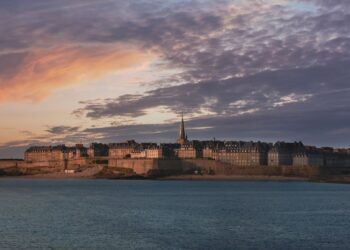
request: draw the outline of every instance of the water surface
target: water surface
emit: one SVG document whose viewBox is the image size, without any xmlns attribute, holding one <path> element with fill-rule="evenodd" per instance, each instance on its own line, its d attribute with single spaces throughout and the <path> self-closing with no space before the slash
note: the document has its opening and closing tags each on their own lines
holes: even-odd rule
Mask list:
<svg viewBox="0 0 350 250">
<path fill-rule="evenodd" d="M 98 180 L 46 180 L 0 179 L 0 249 L 350 249 L 350 185 L 309 183 L 299 182 L 225 182 L 203 181 L 120 181 Z"/>
</svg>

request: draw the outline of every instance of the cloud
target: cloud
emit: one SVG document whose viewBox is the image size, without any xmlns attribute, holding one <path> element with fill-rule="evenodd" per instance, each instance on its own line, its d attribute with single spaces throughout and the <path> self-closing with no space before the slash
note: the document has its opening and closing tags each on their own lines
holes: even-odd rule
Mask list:
<svg viewBox="0 0 350 250">
<path fill-rule="evenodd" d="M 53 127 L 49 127 L 46 131 L 50 133 L 50 134 L 59 135 L 64 134 L 71 133 L 79 131 L 80 128 L 78 127 L 61 126 L 60 126 L 57 126 Z"/>
<path fill-rule="evenodd" d="M 309 144 L 346 146 L 349 134 L 350 118 L 349 102 L 350 90 L 348 84 L 350 77 L 348 70 L 350 61 L 336 61 L 326 65 L 297 69 L 267 71 L 243 77 L 239 77 L 216 81 L 208 81 L 195 84 L 190 83 L 182 85 L 155 89 L 147 92 L 143 95 L 126 95 L 113 99 L 108 99 L 101 101 L 87 101 L 83 103 L 79 113 L 93 119 L 103 119 L 107 117 L 130 119 L 144 115 L 149 108 L 164 107 L 170 112 L 179 113 L 185 110 L 187 126 L 188 129 L 200 127 L 207 129 L 189 131 L 190 138 L 203 139 L 209 139 L 213 137 L 224 139 L 237 139 L 252 140 L 257 139 L 270 141 L 283 140 L 302 140 Z M 125 126 L 99 127 L 85 130 L 89 133 L 97 133 L 104 140 L 135 138 L 143 140 L 170 140 L 176 137 L 178 123 L 171 122 L 160 124 L 132 124 Z M 204 105 L 210 113 L 202 113 Z M 154 134 L 154 130 L 159 132 Z"/>
<path fill-rule="evenodd" d="M 293 103 L 304 102 L 311 98 L 314 95 L 312 94 L 306 94 L 296 95 L 295 93 L 291 93 L 291 94 L 284 96 L 280 97 L 280 100 L 276 101 L 278 102 L 273 103 L 273 107 L 283 106 L 288 104 Z"/>
<path fill-rule="evenodd" d="M 47 97 L 50 93 L 56 89 L 79 83 L 100 79 L 106 75 L 112 73 L 135 66 L 150 60 L 151 56 L 147 51 L 143 51 L 130 47 L 116 45 L 107 47 L 89 46 L 74 46 L 37 50 L 26 53 L 6 55 L 0 57 L 0 64 L 8 65 L 0 71 L 4 73 L 0 78 L 0 102 L 10 101 L 14 102 L 21 101 L 38 101 Z"/>
<path fill-rule="evenodd" d="M 339 0 L 335 1 L 329 0 L 302 0 L 298 2 L 306 2 L 306 3 L 310 2 L 323 7 L 330 8 L 343 8 L 349 6 L 350 6 L 350 5 L 349 1 L 345 0 Z"/>
<path fill-rule="evenodd" d="M 212 81 L 205 81 L 195 84 L 191 83 L 175 86 L 155 89 L 147 92 L 143 95 L 124 95 L 114 99 L 108 99 L 101 101 L 87 101 L 81 103 L 83 107 L 74 112 L 81 115 L 84 114 L 88 117 L 98 119 L 106 117 L 123 116 L 130 118 L 145 115 L 146 110 L 150 108 L 165 107 L 175 113 L 183 111 L 190 114 L 200 113 L 203 107 L 217 115 L 228 115 L 233 116 L 250 110 L 257 109 L 262 110 L 271 109 L 293 103 L 305 102 L 314 96 L 326 92 L 347 89 L 350 76 L 347 69 L 350 65 L 350 61 L 344 61 L 340 62 L 334 62 L 324 66 L 314 66 L 309 68 L 271 71 L 267 71 L 244 77 L 239 77 L 222 80 Z"/>
<path fill-rule="evenodd" d="M 350 120 L 349 102 L 348 97 L 350 93 L 350 88 L 337 92 L 326 92 L 320 93 L 309 99 L 304 101 L 296 102 L 285 105 L 272 108 L 262 108 L 258 112 L 235 115 L 211 115 L 192 118 L 187 113 L 185 119 L 187 131 L 190 139 L 211 139 L 214 137 L 225 140 L 260 140 L 273 142 L 279 140 L 285 140 L 289 141 L 302 140 L 307 144 L 323 146 L 330 145 L 337 146 L 348 147 L 348 143 Z M 84 133 L 99 135 L 100 140 L 109 142 L 125 140 L 133 138 L 142 141 L 169 142 L 174 142 L 177 136 L 179 123 L 177 121 L 163 124 L 137 124 L 91 128 L 84 130 Z M 198 127 L 204 128 L 199 130 Z"/>
<path fill-rule="evenodd" d="M 312 12 L 306 12 L 291 7 L 296 1 L 255 1 L 247 3 L 239 3 L 228 1 L 142 1 L 109 1 L 105 2 L 87 1 L 89 2 L 77 1 L 71 3 L 65 0 L 62 4 L 35 2 L 35 9 L 29 3 L 22 3 L 23 12 L 10 8 L 10 13 L 17 16 L 17 20 L 7 16 L 15 30 L 6 25 L 0 26 L 0 31 L 7 34 L 6 39 L 0 42 L 0 51 L 16 50 L 23 52 L 23 49 L 31 53 L 22 57 L 27 58 L 34 54 L 37 49 L 46 53 L 42 48 L 53 47 L 62 50 L 68 43 L 83 47 L 96 46 L 93 50 L 102 51 L 98 59 L 103 60 L 104 50 L 118 54 L 118 48 L 113 52 L 110 45 L 119 44 L 132 44 L 142 51 L 152 50 L 163 60 L 158 70 L 175 68 L 182 72 L 158 81 L 162 86 L 188 82 L 208 81 L 253 74 L 264 71 L 306 67 L 325 64 L 337 58 L 350 59 L 350 38 L 346 36 L 350 31 L 347 24 L 350 20 L 348 12 L 324 9 Z M 328 5 L 329 1 L 305 1 L 298 2 Z M 68 74 L 69 80 L 60 81 L 74 83 L 76 74 Z M 71 51 L 67 50 L 67 58 L 80 56 L 80 53 L 70 55 Z M 21 75 L 22 71 L 20 67 L 16 73 Z M 33 12 L 42 13 L 38 18 Z M 21 64 L 14 59 L 14 64 Z M 108 74 L 109 70 L 99 75 Z M 43 92 L 50 92 L 44 88 Z M 155 84 L 150 82 L 144 84 Z"/>
</svg>

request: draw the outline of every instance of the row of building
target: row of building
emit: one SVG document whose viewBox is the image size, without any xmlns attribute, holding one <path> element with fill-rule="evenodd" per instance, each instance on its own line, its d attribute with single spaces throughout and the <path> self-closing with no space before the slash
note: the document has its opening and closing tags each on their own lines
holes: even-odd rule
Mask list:
<svg viewBox="0 0 350 250">
<path fill-rule="evenodd" d="M 237 166 L 286 166 L 290 165 L 299 166 L 350 166 L 350 150 L 340 150 L 328 148 L 320 148 L 305 146 L 300 142 L 289 143 L 283 142 L 278 142 L 274 144 L 259 142 L 227 141 L 193 141 L 180 144 L 176 143 L 172 144 L 140 143 L 132 140 L 120 143 L 108 144 L 92 143 L 88 149 L 79 143 L 73 147 L 68 147 L 64 145 L 40 147 L 31 147 L 25 153 L 25 162 L 32 162 L 58 161 L 71 160 L 75 160 L 84 158 L 127 159 L 191 159 L 203 158 L 215 160 L 231 164 Z"/>
<path fill-rule="evenodd" d="M 81 144 L 72 147 L 68 147 L 64 145 L 42 147 L 31 147 L 25 153 L 25 161 L 29 163 L 40 162 L 65 161 L 84 159 L 105 159 L 109 160 L 124 159 L 191 159 L 204 158 L 219 161 L 240 167 L 251 166 L 324 166 L 337 167 L 350 166 L 350 149 L 320 148 L 305 146 L 300 142 L 287 143 L 283 142 L 272 143 L 256 142 L 232 141 L 219 141 L 215 140 L 207 141 L 189 141 L 185 132 L 184 122 L 182 117 L 180 128 L 179 137 L 176 143 L 161 144 L 151 143 L 138 143 L 134 140 L 130 140 L 125 142 L 108 144 L 92 143 L 88 149 Z"/>
<path fill-rule="evenodd" d="M 56 161 L 60 161 L 74 159 L 78 159 L 88 157 L 88 149 L 81 144 L 77 144 L 77 145 L 73 147 L 69 147 L 64 145 L 50 146 L 35 146 L 31 147 L 25 151 L 24 158 L 26 162 L 35 162 Z"/>
<path fill-rule="evenodd" d="M 224 142 L 223 145 L 220 142 L 219 145 L 206 147 L 203 151 L 203 157 L 228 163 L 232 165 L 239 166 L 298 166 L 339 167 L 350 166 L 350 149 L 320 148 L 305 146 L 300 142 L 289 143 L 283 142 L 278 142 L 274 144 L 258 142 Z"/>
</svg>

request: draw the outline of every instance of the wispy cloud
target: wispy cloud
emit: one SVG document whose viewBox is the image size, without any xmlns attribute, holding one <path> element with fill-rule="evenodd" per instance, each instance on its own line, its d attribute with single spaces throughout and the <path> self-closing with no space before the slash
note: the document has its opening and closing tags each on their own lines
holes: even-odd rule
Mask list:
<svg viewBox="0 0 350 250">
<path fill-rule="evenodd" d="M 55 89 L 65 87 L 74 84 L 100 79 L 109 74 L 115 72 L 141 64 L 151 59 L 151 55 L 147 51 L 143 51 L 130 47 L 116 45 L 103 47 L 93 46 L 78 46 L 36 50 L 26 53 L 20 55 L 16 54 L 11 58 L 16 65 L 8 64 L 7 57 L 0 58 L 1 64 L 6 64 L 4 77 L 0 77 L 0 102 L 9 101 L 17 102 L 20 101 L 36 101 L 44 99 Z M 8 69 L 11 66 L 17 67 Z"/>
</svg>

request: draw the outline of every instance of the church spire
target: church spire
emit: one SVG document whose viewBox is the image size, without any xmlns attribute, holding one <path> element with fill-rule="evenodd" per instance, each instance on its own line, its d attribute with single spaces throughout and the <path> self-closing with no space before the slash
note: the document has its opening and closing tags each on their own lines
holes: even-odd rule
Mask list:
<svg viewBox="0 0 350 250">
<path fill-rule="evenodd" d="M 187 140 L 187 136 L 185 132 L 185 128 L 184 124 L 183 113 L 182 114 L 181 123 L 180 125 L 179 138 L 178 137 L 177 143 L 182 144 L 184 144 Z"/>
</svg>

